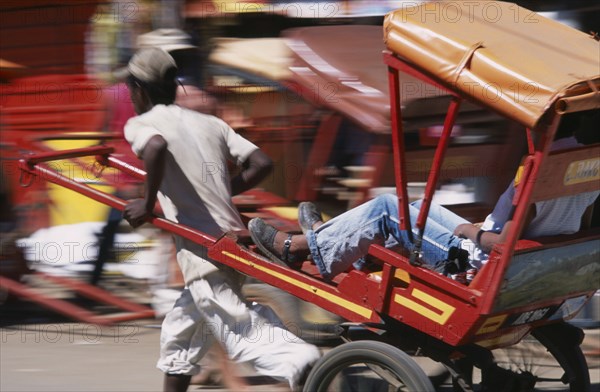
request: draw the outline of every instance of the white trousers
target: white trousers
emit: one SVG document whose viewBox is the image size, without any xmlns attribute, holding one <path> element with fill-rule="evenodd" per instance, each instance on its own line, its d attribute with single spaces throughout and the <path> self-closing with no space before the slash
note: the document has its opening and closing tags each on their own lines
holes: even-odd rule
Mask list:
<svg viewBox="0 0 600 392">
<path fill-rule="evenodd" d="M 171 374 L 194 375 L 200 371 L 199 361 L 206 353 L 212 344 L 216 342 L 222 344 L 231 359 L 237 362 L 246 362 L 252 365 L 258 373 L 283 381 L 289 382 L 290 388 L 294 390 L 304 370 L 319 358 L 319 350 L 314 346 L 307 343 L 286 329 L 278 318 L 269 308 L 258 305 L 250 307 L 245 304 L 239 293 L 238 286 L 229 274 L 221 272 L 213 272 L 201 279 L 193 281 L 182 292 L 171 311 L 167 314 L 162 324 L 160 357 L 157 366 L 161 371 Z"/>
</svg>

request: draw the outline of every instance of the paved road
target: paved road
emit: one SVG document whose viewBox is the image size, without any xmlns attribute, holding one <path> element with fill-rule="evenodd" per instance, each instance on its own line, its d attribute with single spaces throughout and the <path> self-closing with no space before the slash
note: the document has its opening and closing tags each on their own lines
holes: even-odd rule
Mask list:
<svg viewBox="0 0 600 392">
<path fill-rule="evenodd" d="M 159 345 L 160 321 L 152 319 L 105 327 L 87 324 L 68 322 L 55 314 L 27 302 L 17 302 L 0 307 L 0 392 L 26 391 L 95 392 L 160 391 L 162 386 L 162 373 L 155 368 Z M 590 374 L 594 385 L 593 392 L 600 392 L 600 330 L 587 330 L 584 350 L 590 353 Z M 281 392 L 289 390 L 284 385 L 276 384 L 255 375 L 246 366 L 236 368 L 250 385 L 251 392 Z M 145 288 L 129 285 L 111 288 L 131 295 L 133 299 L 148 304 Z M 431 374 L 439 373 L 439 365 L 429 359 L 420 357 L 415 359 L 425 371 Z M 227 391 L 222 387 L 193 385 L 188 391 L 208 390 L 218 392 Z M 442 392 L 452 391 L 447 383 L 438 389 Z M 112 283 L 116 285 L 120 281 L 113 279 Z M 102 307 L 94 307 L 98 311 L 102 311 Z M 330 349 L 323 346 L 323 351 Z"/>
<path fill-rule="evenodd" d="M 0 329 L 0 392 L 24 391 L 98 392 L 119 391 L 160 391 L 163 375 L 154 367 L 158 352 L 159 326 L 157 320 L 142 320 L 123 325 L 108 327 L 100 327 L 92 325 L 65 322 L 16 324 Z M 252 391 L 276 392 L 287 390 L 282 385 L 264 384 L 265 380 L 254 376 L 243 368 L 242 372 L 246 375 Z M 600 391 L 600 370 L 597 356 L 590 371 L 594 384 L 594 391 Z M 598 331 L 592 331 L 586 341 L 586 349 L 598 349 L 600 344 Z M 425 371 L 432 371 L 436 365 L 425 358 L 418 358 Z M 225 388 L 192 386 L 189 391 L 201 390 L 225 391 Z M 440 388 L 446 392 L 449 388 Z"/>
</svg>

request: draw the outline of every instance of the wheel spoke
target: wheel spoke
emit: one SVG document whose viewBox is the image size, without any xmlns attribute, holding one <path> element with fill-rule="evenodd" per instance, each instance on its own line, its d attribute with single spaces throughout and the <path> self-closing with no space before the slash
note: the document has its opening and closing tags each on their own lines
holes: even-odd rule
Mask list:
<svg viewBox="0 0 600 392">
<path fill-rule="evenodd" d="M 558 323 L 539 327 L 532 332 L 530 336 L 516 345 L 494 351 L 494 356 L 498 366 L 514 373 L 519 380 L 520 387 L 528 391 L 533 391 L 535 387 L 544 389 L 557 387 L 562 390 L 566 384 L 568 390 L 572 392 L 581 391 L 589 391 L 589 373 L 585 358 L 577 341 L 580 331 L 566 323 Z"/>
</svg>

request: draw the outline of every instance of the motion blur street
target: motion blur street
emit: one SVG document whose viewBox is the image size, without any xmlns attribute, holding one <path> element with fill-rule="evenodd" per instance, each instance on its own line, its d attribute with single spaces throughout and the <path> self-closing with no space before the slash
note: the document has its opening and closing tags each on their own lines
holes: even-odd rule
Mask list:
<svg viewBox="0 0 600 392">
<path fill-rule="evenodd" d="M 308 380 L 304 392 L 455 391 L 480 392 L 495 387 L 505 392 L 561 391 L 600 392 L 600 58 L 600 3 L 586 0 L 515 1 L 345 0 L 337 1 L 279 0 L 4 0 L 0 2 L 0 392 L 181 392 L 199 363 L 187 391 L 286 392 L 297 377 Z M 266 333 L 252 340 L 254 331 Z"/>
<path fill-rule="evenodd" d="M 152 392 L 162 390 L 162 373 L 155 367 L 158 356 L 161 318 L 151 318 L 104 326 L 69 321 L 32 303 L 16 302 L 3 305 L 0 340 L 0 392 L 26 392 L 45 391 L 68 392 Z M 525 341 L 510 350 L 500 350 L 495 353 L 497 360 L 515 364 L 518 357 L 526 358 L 527 370 L 543 370 L 540 375 L 544 377 L 555 377 L 562 372 L 548 359 L 546 350 L 538 344 Z M 593 327 L 585 330 L 586 334 L 582 347 L 589 365 L 593 392 L 600 392 L 600 329 Z M 147 286 L 141 281 L 118 274 L 113 274 L 102 284 L 109 288 L 117 288 L 134 302 L 147 303 L 151 300 Z M 244 379 L 249 391 L 264 392 L 279 392 L 290 391 L 286 384 L 255 374 L 247 365 L 239 364 L 233 370 Z M 450 379 L 443 366 L 426 357 L 412 356 L 430 377 L 434 377 L 439 381 L 438 392 L 452 392 Z M 191 385 L 189 391 L 236 391 L 225 387 L 218 364 L 211 357 L 201 363 L 214 372 L 210 382 L 204 385 Z M 54 297 L 63 297 L 77 304 L 81 299 L 71 298 L 67 290 L 46 286 L 41 288 Z M 324 353 L 342 342 L 338 339 L 320 339 L 319 348 Z M 88 303 L 88 307 L 102 313 L 114 311 L 111 307 Z M 540 383 L 537 390 L 544 391 L 561 391 L 554 384 L 546 385 Z M 304 335 L 310 338 L 319 336 L 308 330 Z M 290 325 L 291 330 L 297 331 L 297 325 Z"/>
<path fill-rule="evenodd" d="M 131 323 L 106 327 L 67 323 L 42 323 L 18 324 L 0 329 L 2 348 L 0 352 L 0 390 L 8 392 L 60 391 L 65 392 L 120 392 L 124 391 L 141 392 L 161 391 L 162 375 L 155 367 L 158 353 L 159 323 L 155 320 L 141 320 Z M 587 357 L 590 368 L 593 392 L 600 392 L 600 358 L 597 353 L 600 348 L 600 335 L 598 330 L 590 330 L 584 343 L 584 350 L 590 353 Z M 245 378 L 249 391 L 264 392 L 282 392 L 290 390 L 287 386 L 258 376 L 243 365 L 236 370 Z M 428 374 L 439 374 L 442 368 L 428 358 L 416 357 L 417 361 Z M 230 390 L 220 385 L 192 385 L 189 390 L 225 391 Z M 539 368 L 544 360 L 543 352 L 537 351 L 530 361 Z M 446 381 L 437 389 L 442 392 L 453 391 L 450 382 Z M 542 383 L 537 390 L 544 391 L 560 391 L 554 386 L 545 388 Z M 561 370 L 552 369 L 543 374 L 548 377 Z M 326 352 L 328 347 L 321 347 Z"/>
</svg>

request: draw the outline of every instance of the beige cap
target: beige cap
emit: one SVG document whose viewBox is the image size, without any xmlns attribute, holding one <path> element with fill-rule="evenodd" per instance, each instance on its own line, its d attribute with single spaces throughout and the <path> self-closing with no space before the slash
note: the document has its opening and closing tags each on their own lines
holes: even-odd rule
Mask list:
<svg viewBox="0 0 600 392">
<path fill-rule="evenodd" d="M 126 67 L 116 72 L 115 76 L 120 79 L 124 79 L 130 75 L 145 83 L 152 84 L 159 84 L 165 81 L 165 77 L 168 71 L 177 68 L 176 63 L 169 53 L 162 49 L 153 47 L 138 50 L 131 59 Z"/>
</svg>

